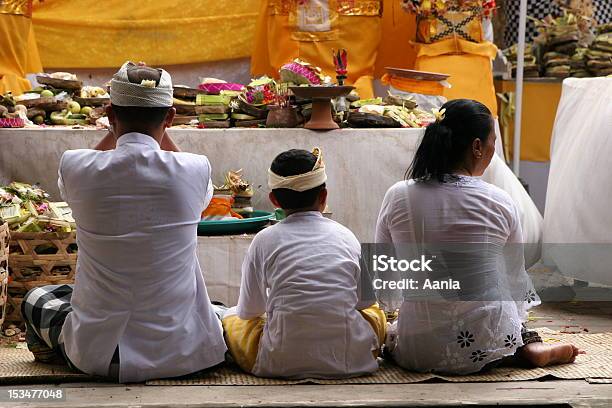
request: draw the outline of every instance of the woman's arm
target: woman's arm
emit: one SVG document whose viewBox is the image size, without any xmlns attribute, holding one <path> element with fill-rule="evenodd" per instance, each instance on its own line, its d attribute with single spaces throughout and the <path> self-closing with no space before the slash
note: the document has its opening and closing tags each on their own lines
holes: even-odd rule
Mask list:
<svg viewBox="0 0 612 408">
<path fill-rule="evenodd" d="M 374 243 L 392 243 L 392 239 L 388 224 L 388 220 L 391 215 L 393 198 L 392 197 L 392 191 L 388 190 L 385 195 L 381 207 L 376 224 L 375 237 Z"/>
<path fill-rule="evenodd" d="M 510 215 L 509 227 L 510 227 L 508 238 L 503 250 L 503 261 L 504 272 L 500 279 L 502 283 L 505 276 L 506 293 L 508 293 L 507 299 L 499 299 L 502 300 L 514 300 L 517 304 L 517 308 L 521 317 L 526 321 L 527 317 L 527 310 L 541 303 L 540 299 L 536 292 L 530 277 L 526 272 L 524 256 L 524 247 L 520 219 L 517 207 L 513 203 L 508 212 Z"/>
</svg>

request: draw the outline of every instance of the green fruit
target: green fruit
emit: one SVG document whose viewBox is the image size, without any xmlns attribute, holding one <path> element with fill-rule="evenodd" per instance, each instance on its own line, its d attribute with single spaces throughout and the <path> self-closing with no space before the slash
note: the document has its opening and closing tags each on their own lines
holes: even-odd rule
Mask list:
<svg viewBox="0 0 612 408">
<path fill-rule="evenodd" d="M 39 125 L 44 123 L 45 117 L 41 115 L 38 115 L 34 117 L 33 120 L 34 123 Z"/>
<path fill-rule="evenodd" d="M 81 109 L 80 104 L 75 101 L 71 101 L 68 105 L 68 110 L 72 113 L 76 114 L 80 113 Z"/>
<path fill-rule="evenodd" d="M 48 90 L 42 90 L 40 94 L 41 97 L 53 97 L 54 95 L 52 91 Z"/>
<path fill-rule="evenodd" d="M 50 119 L 53 124 L 58 125 L 65 125 L 66 119 L 66 118 L 63 113 L 58 111 L 55 111 L 50 114 Z"/>
<path fill-rule="evenodd" d="M 50 118 L 52 123 L 58 125 L 66 125 L 70 126 L 75 125 L 85 125 L 89 123 L 89 121 L 85 115 L 79 114 L 73 114 L 70 112 L 66 113 L 55 111 L 50 114 Z"/>
<path fill-rule="evenodd" d="M 85 115 L 89 115 L 93 108 L 89 106 L 86 106 L 81 108 L 80 113 Z"/>
</svg>

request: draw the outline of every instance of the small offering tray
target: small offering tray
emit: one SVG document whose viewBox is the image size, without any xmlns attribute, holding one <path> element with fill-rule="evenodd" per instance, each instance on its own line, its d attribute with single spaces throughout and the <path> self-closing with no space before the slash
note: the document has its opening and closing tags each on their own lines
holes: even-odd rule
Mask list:
<svg viewBox="0 0 612 408">
<path fill-rule="evenodd" d="M 53 78 L 49 76 L 43 75 L 37 75 L 36 77 L 38 84 L 48 85 L 58 89 L 77 90 L 82 89 L 82 81 L 76 80 L 68 80 Z"/>
<path fill-rule="evenodd" d="M 404 78 L 427 81 L 442 81 L 447 79 L 451 76 L 447 74 L 430 72 L 405 69 L 395 68 L 389 67 L 385 67 L 385 69 L 389 74 Z"/>
<path fill-rule="evenodd" d="M 198 235 L 230 235 L 255 232 L 261 229 L 273 219 L 277 216 L 274 213 L 263 211 L 253 211 L 250 217 L 241 219 L 236 218 L 223 220 L 201 220 L 198 226 Z"/>
</svg>

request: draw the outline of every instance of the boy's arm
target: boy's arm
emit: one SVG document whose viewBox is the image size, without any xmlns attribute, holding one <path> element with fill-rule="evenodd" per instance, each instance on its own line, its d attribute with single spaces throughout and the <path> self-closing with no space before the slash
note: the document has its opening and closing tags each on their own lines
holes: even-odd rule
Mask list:
<svg viewBox="0 0 612 408">
<path fill-rule="evenodd" d="M 266 310 L 266 295 L 265 284 L 255 254 L 255 240 L 251 245 L 245 258 L 242 267 L 242 274 L 240 291 L 237 309 L 237 314 L 240 319 L 247 320 L 261 316 Z"/>
</svg>

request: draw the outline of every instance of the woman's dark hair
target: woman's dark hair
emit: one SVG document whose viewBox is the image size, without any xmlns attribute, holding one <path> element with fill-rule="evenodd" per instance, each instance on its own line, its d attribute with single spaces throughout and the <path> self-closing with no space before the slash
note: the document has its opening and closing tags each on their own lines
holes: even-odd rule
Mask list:
<svg viewBox="0 0 612 408">
<path fill-rule="evenodd" d="M 312 153 L 308 151 L 299 149 L 292 149 L 279 154 L 273 161 L 270 168 L 275 174 L 285 177 L 303 174 L 311 171 L 317 161 L 317 157 Z M 325 188 L 325 182 L 322 185 L 300 192 L 288 189 L 282 188 L 272 190 L 276 198 L 283 209 L 292 210 L 311 207 L 315 202 L 321 190 Z"/>
<path fill-rule="evenodd" d="M 492 116 L 489 109 L 478 101 L 467 99 L 457 99 L 446 102 L 439 110 L 445 109 L 444 118 L 433 123 L 426 128 L 425 133 L 412 162 L 406 173 L 406 179 L 425 180 L 435 179 L 441 182 L 445 174 L 451 173 L 458 168 L 465 157 L 466 152 L 471 148 L 473 140 L 479 139 L 486 143 L 493 126 Z"/>
</svg>

